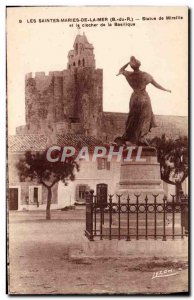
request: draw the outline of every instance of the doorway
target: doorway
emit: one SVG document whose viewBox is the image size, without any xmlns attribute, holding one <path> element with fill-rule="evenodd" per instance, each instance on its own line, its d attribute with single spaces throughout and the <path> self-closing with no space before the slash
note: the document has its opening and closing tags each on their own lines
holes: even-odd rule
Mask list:
<svg viewBox="0 0 194 300">
<path fill-rule="evenodd" d="M 18 210 L 18 197 L 19 195 L 18 188 L 9 188 L 9 210 Z"/>
</svg>

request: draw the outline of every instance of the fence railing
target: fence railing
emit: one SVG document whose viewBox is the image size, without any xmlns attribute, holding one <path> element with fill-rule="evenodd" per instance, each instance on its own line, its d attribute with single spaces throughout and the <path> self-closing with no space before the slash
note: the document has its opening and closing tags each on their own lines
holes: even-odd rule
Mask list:
<svg viewBox="0 0 194 300">
<path fill-rule="evenodd" d="M 122 195 L 109 195 L 106 203 L 104 203 L 97 201 L 97 197 L 92 190 L 86 194 L 86 227 L 85 234 L 89 240 L 93 241 L 95 237 L 102 239 L 125 239 L 129 241 L 133 239 L 161 239 L 165 241 L 169 238 L 173 239 L 178 238 L 184 239 L 182 238 L 188 234 L 188 199 L 184 198 L 180 203 L 175 202 L 176 198 L 173 194 L 169 201 L 165 196 L 162 201 L 157 199 L 159 195 L 153 195 L 151 200 L 146 196 L 144 201 L 139 201 L 140 195 L 135 195 L 136 201 L 131 201 L 129 197 L 123 199 Z"/>
</svg>

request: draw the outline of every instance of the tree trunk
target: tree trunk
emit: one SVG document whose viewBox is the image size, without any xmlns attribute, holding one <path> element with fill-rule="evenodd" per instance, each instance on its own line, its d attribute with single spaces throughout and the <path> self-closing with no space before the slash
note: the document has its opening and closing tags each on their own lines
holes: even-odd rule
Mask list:
<svg viewBox="0 0 194 300">
<path fill-rule="evenodd" d="M 50 205 L 51 207 L 52 192 L 51 187 L 46 188 L 48 189 L 47 201 L 46 212 L 46 220 L 50 220 L 51 218 Z"/>
<path fill-rule="evenodd" d="M 181 197 L 183 192 L 182 189 L 182 185 L 180 181 L 176 181 L 176 202 L 180 202 L 181 201 Z"/>
</svg>

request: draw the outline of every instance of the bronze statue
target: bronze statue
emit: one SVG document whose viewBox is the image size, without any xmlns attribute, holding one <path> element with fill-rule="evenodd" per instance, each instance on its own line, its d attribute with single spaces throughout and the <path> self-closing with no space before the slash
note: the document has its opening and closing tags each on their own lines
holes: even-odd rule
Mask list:
<svg viewBox="0 0 194 300">
<path fill-rule="evenodd" d="M 124 75 L 131 88 L 134 89 L 130 99 L 128 119 L 127 119 L 125 132 L 121 139 L 124 142 L 128 141 L 136 145 L 149 145 L 145 137 L 151 129 L 152 127 L 156 127 L 155 118 L 152 110 L 150 98 L 146 90 L 146 86 L 150 83 L 154 85 L 157 88 L 164 91 L 171 92 L 170 90 L 164 88 L 155 81 L 151 75 L 138 69 L 142 63 L 133 56 L 132 55 L 129 62 L 122 67 L 117 75 L 117 76 L 121 74 Z M 125 70 L 128 65 L 134 70 L 131 72 Z"/>
</svg>

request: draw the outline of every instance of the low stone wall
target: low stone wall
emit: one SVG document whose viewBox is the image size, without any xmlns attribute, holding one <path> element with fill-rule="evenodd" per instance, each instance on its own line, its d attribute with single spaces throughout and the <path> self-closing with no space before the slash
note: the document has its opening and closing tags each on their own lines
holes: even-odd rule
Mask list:
<svg viewBox="0 0 194 300">
<path fill-rule="evenodd" d="M 70 256 L 79 256 L 100 257 L 100 256 L 104 257 L 108 257 L 131 256 L 132 258 L 137 257 L 154 257 L 152 256 L 159 257 L 169 257 L 167 258 L 173 257 L 182 258 L 180 257 L 188 258 L 188 238 L 184 236 L 184 239 L 170 240 L 165 241 L 159 240 L 134 240 L 130 241 L 120 240 L 110 240 L 88 241 L 87 238 L 83 238 L 81 244 L 81 248 L 76 250 L 72 250 Z"/>
</svg>

